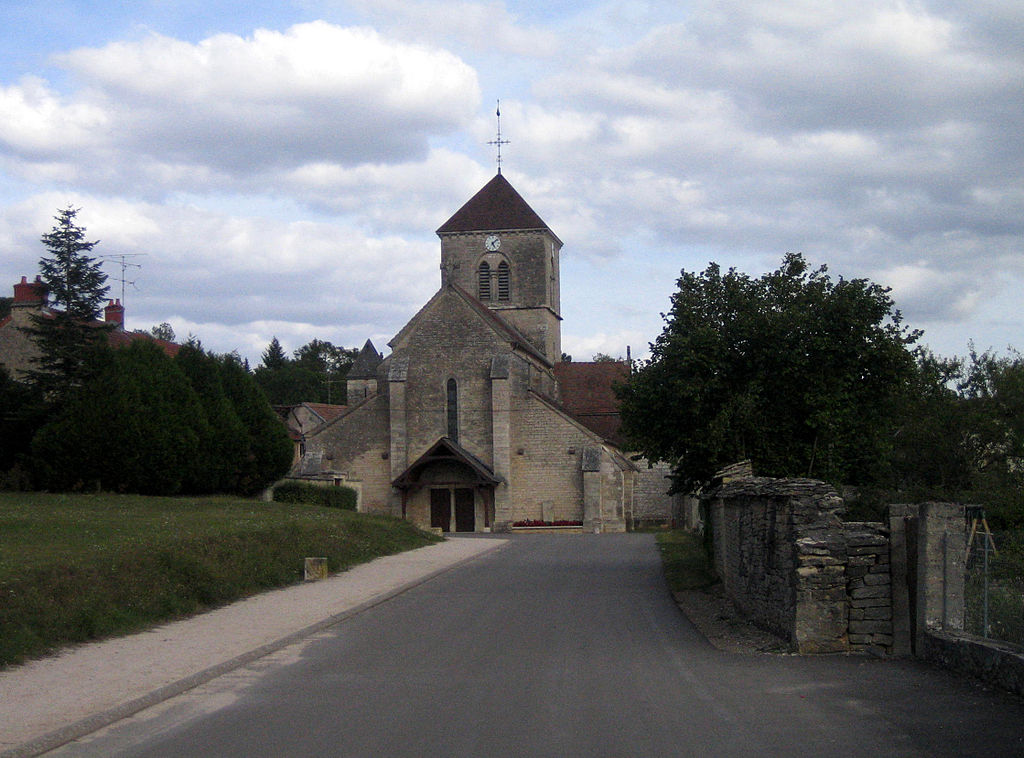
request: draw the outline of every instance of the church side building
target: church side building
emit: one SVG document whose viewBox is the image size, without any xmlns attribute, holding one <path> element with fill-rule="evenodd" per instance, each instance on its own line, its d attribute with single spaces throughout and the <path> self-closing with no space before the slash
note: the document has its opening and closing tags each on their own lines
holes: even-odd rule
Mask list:
<svg viewBox="0 0 1024 758">
<path fill-rule="evenodd" d="M 296 474 L 309 478 L 347 484 L 358 490 L 360 511 L 392 514 L 447 531 L 501 530 L 519 521 L 577 521 L 588 531 L 622 531 L 633 508 L 634 493 L 640 480 L 661 477 L 632 462 L 605 431 L 568 412 L 559 384 L 575 371 L 572 363 L 561 363 L 559 258 L 562 242 L 499 172 L 437 231 L 441 242 L 442 286 L 389 343 L 391 354 L 363 365 L 349 388 L 349 406 L 341 415 L 306 435 L 306 454 Z"/>
</svg>

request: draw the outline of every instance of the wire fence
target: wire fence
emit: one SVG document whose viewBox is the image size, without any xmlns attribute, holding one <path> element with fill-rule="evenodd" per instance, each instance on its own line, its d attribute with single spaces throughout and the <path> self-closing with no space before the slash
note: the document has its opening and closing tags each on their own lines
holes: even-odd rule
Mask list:
<svg viewBox="0 0 1024 758">
<path fill-rule="evenodd" d="M 982 509 L 968 509 L 969 536 L 965 589 L 966 611 L 965 620 L 966 632 L 979 636 L 1024 647 L 1024 530 L 991 533 Z"/>
</svg>

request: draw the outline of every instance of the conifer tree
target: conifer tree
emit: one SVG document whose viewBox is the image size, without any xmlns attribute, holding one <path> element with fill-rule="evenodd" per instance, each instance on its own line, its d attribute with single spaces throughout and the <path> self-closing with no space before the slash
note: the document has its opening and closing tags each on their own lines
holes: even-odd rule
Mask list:
<svg viewBox="0 0 1024 758">
<path fill-rule="evenodd" d="M 262 366 L 268 369 L 275 370 L 284 367 L 287 362 L 287 356 L 275 335 L 262 355 Z"/>
<path fill-rule="evenodd" d="M 179 351 L 174 361 L 189 380 L 205 412 L 206 424 L 200 431 L 198 454 L 201 460 L 195 470 L 195 479 L 185 483 L 185 490 L 196 493 L 237 492 L 244 464 L 250 453 L 250 442 L 248 434 L 226 394 L 223 386 L 220 359 L 204 351 L 195 344 L 186 344 Z"/>
<path fill-rule="evenodd" d="M 237 415 L 249 436 L 248 454 L 244 461 L 239 461 L 239 476 L 237 492 L 247 495 L 255 494 L 271 484 L 286 473 L 290 467 L 293 453 L 293 446 L 284 426 L 274 412 L 266 397 L 252 376 L 238 360 L 231 356 L 224 356 L 220 361 L 222 386 Z"/>
<path fill-rule="evenodd" d="M 41 276 L 51 307 L 49 312 L 34 317 L 31 332 L 41 354 L 37 361 L 37 368 L 30 373 L 30 380 L 44 392 L 51 401 L 58 402 L 72 389 L 81 385 L 85 378 L 97 369 L 93 360 L 96 346 L 105 343 L 105 329 L 95 322 L 107 293 L 106 278 L 99 265 L 89 254 L 98 242 L 85 239 L 85 228 L 75 225 L 78 209 L 70 207 L 58 211 L 53 228 L 41 238 L 48 252 L 39 262 Z"/>
</svg>

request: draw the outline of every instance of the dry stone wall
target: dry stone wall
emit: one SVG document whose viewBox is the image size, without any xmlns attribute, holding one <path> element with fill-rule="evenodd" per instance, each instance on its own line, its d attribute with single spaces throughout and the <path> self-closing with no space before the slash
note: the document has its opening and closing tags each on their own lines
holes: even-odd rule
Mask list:
<svg viewBox="0 0 1024 758">
<path fill-rule="evenodd" d="M 766 627 L 789 640 L 800 653 L 820 653 L 870 649 L 888 653 L 892 644 L 892 611 L 888 530 L 881 523 L 843 523 L 840 516 L 845 504 L 833 487 L 815 480 L 750 477 L 727 482 L 705 498 L 713 532 L 716 568 L 729 595 L 741 610 Z"/>
</svg>

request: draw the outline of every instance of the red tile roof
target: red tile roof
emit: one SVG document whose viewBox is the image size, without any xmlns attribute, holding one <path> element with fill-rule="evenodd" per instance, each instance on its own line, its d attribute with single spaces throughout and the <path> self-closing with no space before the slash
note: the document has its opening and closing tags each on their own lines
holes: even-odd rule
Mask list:
<svg viewBox="0 0 1024 758">
<path fill-rule="evenodd" d="M 498 174 L 461 207 L 454 215 L 437 230 L 437 234 L 477 231 L 504 230 L 546 229 L 550 231 L 545 223 L 501 174 Z"/>
<path fill-rule="evenodd" d="M 605 439 L 620 445 L 623 441 L 619 434 L 620 423 L 619 404 L 613 390 L 613 385 L 629 380 L 629 364 L 625 362 L 610 362 L 564 362 L 555 364 L 553 370 L 559 385 L 562 406 L 570 416 Z"/>
<path fill-rule="evenodd" d="M 159 346 L 167 356 L 172 358 L 176 356 L 179 351 L 181 346 L 172 342 L 154 337 L 144 332 L 128 332 L 118 329 L 114 329 L 109 332 L 108 337 L 109 344 L 113 347 L 119 347 L 126 346 L 137 341 L 146 341 L 151 342 Z M 103 322 L 96 322 L 95 326 L 104 326 Z"/>
<path fill-rule="evenodd" d="M 349 406 L 345 405 L 306 402 L 305 405 L 324 420 L 324 422 L 329 422 L 343 414 Z"/>
</svg>

